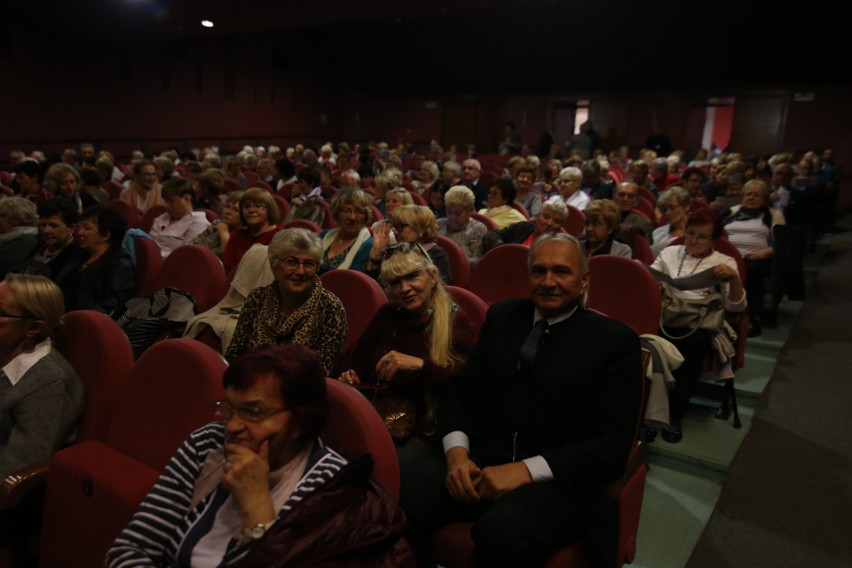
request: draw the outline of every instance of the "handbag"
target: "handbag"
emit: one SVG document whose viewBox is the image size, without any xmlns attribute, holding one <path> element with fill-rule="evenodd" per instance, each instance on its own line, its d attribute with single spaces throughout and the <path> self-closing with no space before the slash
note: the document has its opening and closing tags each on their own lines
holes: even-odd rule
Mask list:
<svg viewBox="0 0 852 568">
<path fill-rule="evenodd" d="M 660 282 L 662 294 L 662 305 L 660 327 L 663 334 L 670 339 L 684 339 L 694 334 L 697 330 L 702 329 L 714 332 L 721 330 L 724 320 L 724 303 L 721 296 L 718 292 L 713 292 L 699 299 L 685 299 L 677 296 L 670 285 L 664 282 Z M 666 330 L 666 327 L 688 329 L 687 333 L 679 336 L 673 335 Z"/>
<path fill-rule="evenodd" d="M 411 436 L 417 421 L 417 406 L 411 401 L 404 398 L 392 396 L 385 396 L 371 402 L 384 422 L 392 438 L 395 442 L 402 443 L 406 442 Z"/>
</svg>

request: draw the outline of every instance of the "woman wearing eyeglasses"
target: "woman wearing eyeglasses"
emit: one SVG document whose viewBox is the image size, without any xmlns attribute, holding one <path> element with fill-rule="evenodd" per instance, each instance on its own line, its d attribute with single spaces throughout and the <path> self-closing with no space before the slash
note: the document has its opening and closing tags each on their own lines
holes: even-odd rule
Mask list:
<svg viewBox="0 0 852 568">
<path fill-rule="evenodd" d="M 245 191 L 239 201 L 241 223 L 242 227 L 232 232 L 222 255 L 222 261 L 226 271 L 229 272 L 236 268 L 246 251 L 252 246 L 257 243 L 268 245 L 274 236 L 281 228 L 278 224 L 280 217 L 278 206 L 270 193 L 262 188 L 252 188 Z"/>
<path fill-rule="evenodd" d="M 373 241 L 368 225 L 372 217 L 369 196 L 360 189 L 348 188 L 336 193 L 329 206 L 337 227 L 324 230 L 320 235 L 322 242 L 322 255 L 319 274 L 335 269 L 347 269 L 365 271 Z"/>
<path fill-rule="evenodd" d="M 671 289 L 680 298 L 696 300 L 717 291 L 724 300 L 724 308 L 727 312 L 740 313 L 746 309 L 747 301 L 735 259 L 714 250 L 714 242 L 721 236 L 722 228 L 717 216 L 711 209 L 703 208 L 689 215 L 685 224 L 684 244 L 664 248 L 651 267 L 675 278 L 696 274 L 712 268 L 713 285 L 707 288 L 690 290 Z M 706 353 L 711 348 L 712 334 L 700 328 L 689 336 L 690 329 L 674 329 L 666 328 L 669 335 L 678 337 L 688 335 L 682 339 L 671 339 L 684 358 L 682 365 L 672 372 L 675 378 L 675 389 L 669 392 L 670 420 L 669 428 L 663 430 L 662 436 L 667 442 L 676 443 L 682 440 L 681 421 L 702 370 Z"/>
<path fill-rule="evenodd" d="M 675 185 L 665 191 L 657 198 L 657 206 L 661 213 L 666 215 L 669 223 L 658 227 L 652 234 L 652 256 L 656 257 L 666 247 L 674 240 L 684 234 L 690 209 L 691 195 L 684 189 Z"/>
<path fill-rule="evenodd" d="M 448 285 L 452 284 L 452 274 L 449 262 L 449 257 L 445 250 L 436 243 L 438 232 L 438 225 L 434 214 L 428 207 L 416 205 L 403 205 L 393 210 L 390 216 L 390 223 L 379 227 L 374 231 L 372 246 L 368 259 L 368 274 L 374 277 L 379 276 L 382 263 L 382 255 L 390 243 L 390 228 L 397 243 L 418 243 L 427 254 L 432 262 L 437 268 L 440 276 L 444 284 Z"/>
<path fill-rule="evenodd" d="M 342 303 L 334 294 L 324 288 L 317 274 L 322 256 L 321 242 L 316 234 L 305 229 L 289 228 L 276 234 L 269 245 L 267 253 L 274 279 L 270 285 L 257 288 L 249 294 L 240 313 L 234 334 L 225 354 L 228 360 L 265 344 L 297 343 L 310 348 L 317 353 L 326 374 L 330 375 L 336 366 L 347 330 L 347 321 Z"/>
<path fill-rule="evenodd" d="M 408 242 L 386 249 L 381 266 L 381 279 L 392 301 L 381 308 L 353 349 L 348 370 L 341 373 L 340 380 L 355 387 L 362 384 L 375 386 L 383 395 L 393 395 L 412 401 L 417 408 L 417 423 L 409 440 L 396 440 L 399 460 L 416 460 L 432 450 L 435 406 L 430 394 L 463 365 L 476 339 L 471 318 L 454 304 L 442 282 L 437 268 L 423 248 L 416 242 Z"/>
<path fill-rule="evenodd" d="M 109 568 L 127 568 L 139 566 L 180 566 L 189 567 L 230 566 L 280 568 L 305 565 L 413 566 L 411 551 L 403 536 L 405 520 L 398 506 L 386 492 L 371 481 L 372 461 L 369 455 L 350 461 L 324 445 L 318 437 L 330 411 L 323 368 L 314 353 L 300 345 L 264 346 L 235 360 L 224 373 L 226 399 L 217 404 L 216 413 L 221 420 L 194 431 L 178 450 L 126 528 L 118 536 L 107 556 Z"/>
<path fill-rule="evenodd" d="M 84 403 L 84 387 L 71 366 L 52 346 L 50 336 L 58 326 L 64 311 L 62 291 L 45 276 L 10 274 L 0 283 L 0 440 L 0 479 L 18 470 L 47 459 L 59 448 L 74 441 L 76 424 L 82 412 Z"/>
</svg>

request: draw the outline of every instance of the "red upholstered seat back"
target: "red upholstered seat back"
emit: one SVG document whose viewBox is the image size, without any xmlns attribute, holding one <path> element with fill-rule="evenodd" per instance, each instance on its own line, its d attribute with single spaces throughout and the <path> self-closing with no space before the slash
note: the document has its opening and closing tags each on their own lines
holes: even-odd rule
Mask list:
<svg viewBox="0 0 852 568">
<path fill-rule="evenodd" d="M 468 289 L 484 300 L 489 305 L 504 299 L 529 297 L 529 282 L 527 266 L 527 260 L 529 252 L 528 247 L 518 244 L 503 244 L 492 249 L 482 257 L 471 275 Z"/>
<path fill-rule="evenodd" d="M 201 313 L 211 308 L 221 300 L 227 288 L 225 270 L 219 258 L 211 251 L 205 247 L 198 245 L 186 245 L 176 248 L 163 263 L 152 286 L 155 291 L 168 287 L 179 289 L 190 294 L 196 300 L 196 313 Z"/>
<path fill-rule="evenodd" d="M 193 430 L 213 420 L 212 403 L 225 397 L 222 379 L 226 364 L 222 356 L 200 342 L 189 339 L 170 339 L 156 343 L 139 358 L 131 371 L 129 379 L 118 393 L 113 416 L 109 426 L 106 444 L 121 453 L 128 455 L 158 471 L 162 470 L 176 449 Z"/>
<path fill-rule="evenodd" d="M 85 385 L 86 402 L 84 412 L 78 427 L 77 441 L 81 442 L 88 440 L 105 440 L 117 393 L 126 381 L 133 365 L 133 356 L 128 339 L 113 319 L 99 312 L 83 310 L 68 312 L 53 337 L 57 349 L 69 362 Z"/>
<path fill-rule="evenodd" d="M 589 297 L 589 307 L 598 311 L 629 326 L 638 334 L 658 334 L 661 308 L 661 297 L 659 285 L 649 271 L 640 262 L 616 255 L 600 255 L 589 259 L 590 280 Z"/>
<path fill-rule="evenodd" d="M 458 306 L 474 320 L 476 337 L 478 337 L 479 331 L 484 321 L 489 306 L 478 296 L 469 290 L 455 286 L 446 286 L 447 291 Z"/>
<path fill-rule="evenodd" d="M 158 245 L 151 239 L 144 237 L 133 237 L 134 246 L 136 258 L 136 278 L 137 282 L 136 293 L 137 296 L 144 296 L 156 291 L 155 284 L 155 280 L 163 263 L 162 255 Z"/>
<path fill-rule="evenodd" d="M 452 284 L 465 289 L 468 285 L 471 275 L 470 263 L 459 245 L 451 239 L 441 236 L 437 236 L 437 243 L 448 255 L 453 280 Z"/>
<path fill-rule="evenodd" d="M 344 352 L 348 351 L 363 333 L 380 307 L 387 302 L 387 297 L 379 284 L 373 279 L 361 272 L 353 270 L 331 270 L 321 276 L 322 285 L 336 295 L 342 301 L 346 313 L 348 328 L 343 348 Z"/>
<path fill-rule="evenodd" d="M 137 228 L 146 232 L 150 232 L 153 225 L 154 220 L 168 210 L 167 206 L 163 204 L 159 204 L 152 207 L 142 215 L 137 224 Z"/>
<path fill-rule="evenodd" d="M 395 448 L 386 426 L 369 401 L 354 388 L 334 379 L 327 379 L 327 387 L 331 408 L 329 418 L 321 434 L 323 441 L 330 447 L 337 450 L 371 453 L 375 459 L 374 479 L 380 483 L 396 498 L 399 494 L 399 471 Z"/>
</svg>

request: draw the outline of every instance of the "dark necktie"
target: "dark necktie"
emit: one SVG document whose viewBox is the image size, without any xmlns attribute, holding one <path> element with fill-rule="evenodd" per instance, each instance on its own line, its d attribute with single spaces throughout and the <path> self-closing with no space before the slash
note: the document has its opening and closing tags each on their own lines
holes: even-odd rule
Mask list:
<svg viewBox="0 0 852 568">
<path fill-rule="evenodd" d="M 535 361 L 536 354 L 540 343 L 543 331 L 548 327 L 547 319 L 541 318 L 534 326 L 522 345 L 520 352 L 520 361 L 528 367 L 532 367 Z"/>
</svg>

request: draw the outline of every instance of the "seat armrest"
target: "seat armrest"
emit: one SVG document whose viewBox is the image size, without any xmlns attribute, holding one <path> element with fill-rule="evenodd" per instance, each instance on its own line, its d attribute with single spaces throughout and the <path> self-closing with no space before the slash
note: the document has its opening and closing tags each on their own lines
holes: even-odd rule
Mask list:
<svg viewBox="0 0 852 568">
<path fill-rule="evenodd" d="M 49 463 L 49 459 L 32 465 L 17 471 L 7 476 L 0 485 L 0 510 L 7 510 L 15 507 L 33 490 L 43 485 L 46 481 Z"/>
<path fill-rule="evenodd" d="M 647 460 L 646 451 L 644 444 L 641 440 L 635 440 L 629 454 L 625 471 L 621 478 L 607 485 L 606 490 L 609 495 L 617 500 L 624 486 L 636 472 L 639 468 L 645 464 Z"/>
</svg>

